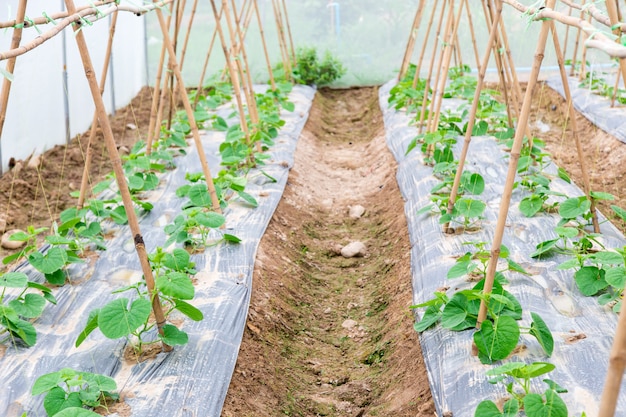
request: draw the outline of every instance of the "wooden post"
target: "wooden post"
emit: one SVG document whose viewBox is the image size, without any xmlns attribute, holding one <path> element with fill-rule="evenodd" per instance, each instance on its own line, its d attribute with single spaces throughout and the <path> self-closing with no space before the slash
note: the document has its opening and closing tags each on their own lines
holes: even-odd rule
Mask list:
<svg viewBox="0 0 626 417">
<path fill-rule="evenodd" d="M 11 49 L 15 49 L 19 47 L 21 40 L 26 7 L 27 0 L 20 0 L 17 11 L 16 20 L 16 25 L 13 30 L 13 34 L 11 44 Z M 0 139 L 1 141 L 4 124 L 6 119 L 6 115 L 11 86 L 11 81 L 4 77 L 2 85 L 2 89 L 0 92 Z M 17 57 L 14 57 L 7 60 L 6 70 L 9 74 L 13 74 Z M 4 171 L 0 160 L 0 174 Z"/>
<path fill-rule="evenodd" d="M 570 70 L 570 76 L 574 76 L 576 64 L 580 41 L 582 34 L 582 29 L 578 28 L 575 42 L 573 55 L 572 60 L 572 64 Z M 580 13 L 580 18 L 583 19 L 584 17 L 584 8 L 583 8 Z M 586 0 L 582 0 L 581 5 L 584 6 L 586 2 Z"/>
<path fill-rule="evenodd" d="M 616 75 L 616 81 L 615 79 L 614 90 L 611 99 L 611 107 L 613 108 L 615 105 L 617 95 L 621 78 L 621 72 L 618 71 Z"/>
<path fill-rule="evenodd" d="M 470 7 L 469 0 L 465 0 L 465 6 L 468 18 L 468 24 L 470 31 L 471 38 L 476 62 L 476 68 L 479 73 L 481 69 L 481 64 L 479 54 L 473 22 L 472 12 Z"/>
<path fill-rule="evenodd" d="M 199 99 L 199 93 L 203 88 L 204 80 L 209 61 L 216 38 L 218 31 L 217 25 L 213 32 L 213 33 L 205 59 L 201 73 L 196 95 L 194 101 L 194 108 L 196 107 Z M 221 20 L 223 11 L 221 9 L 217 18 L 217 19 Z"/>
<path fill-rule="evenodd" d="M 500 203 L 500 208 L 487 270 L 483 292 L 485 294 L 490 294 L 492 290 L 506 223 L 506 218 L 508 214 L 520 153 L 523 143 L 523 139 L 525 132 L 525 127 L 528 122 L 530 113 L 532 98 L 532 93 L 537 81 L 544 55 L 545 48 L 550 26 L 550 20 L 542 21 L 541 29 L 535 53 L 535 57 L 528 82 L 523 104 L 516 131 L 513 146 L 510 155 L 509 165 L 504 190 Z M 477 321 L 478 329 L 487 316 L 487 304 L 482 300 Z M 547 0 L 547 7 L 553 8 L 556 0 Z"/>
<path fill-rule="evenodd" d="M 563 45 L 563 55 L 565 59 L 565 57 L 567 52 L 569 37 L 570 30 L 570 26 L 566 24 L 566 30 Z M 568 16 L 571 16 L 573 11 L 573 7 L 569 6 L 568 12 Z"/>
<path fill-rule="evenodd" d="M 582 81 L 585 77 L 586 79 L 586 61 L 587 49 L 584 42 L 583 43 L 582 49 L 581 64 L 579 78 Z M 587 16 L 587 21 L 590 22 L 592 21 L 592 17 L 590 13 L 588 17 Z M 586 41 L 589 37 L 589 35 L 585 32 L 583 36 Z"/>
<path fill-rule="evenodd" d="M 437 7 L 439 0 L 435 0 L 435 2 L 431 8 L 431 12 L 429 20 L 426 31 L 424 42 L 423 42 L 420 54 L 416 67 L 416 74 L 420 72 L 428 43 L 429 36 L 433 25 Z M 416 88 L 417 84 L 418 76 L 416 75 L 413 84 L 413 88 Z"/>
<path fill-rule="evenodd" d="M 425 0 L 420 0 L 420 3 L 416 12 L 410 33 L 409 38 L 403 59 L 402 64 L 400 71 L 398 75 L 398 81 L 402 80 L 407 70 L 412 56 L 414 51 L 415 41 L 416 41 L 418 28 L 420 24 L 424 10 Z"/>
<path fill-rule="evenodd" d="M 85 162 L 82 176 L 79 196 L 77 206 L 80 210 L 83 208 L 85 199 L 87 194 L 87 190 L 89 181 L 89 175 L 92 159 L 92 143 L 95 138 L 98 125 L 98 114 L 95 110 L 92 122 L 85 155 Z M 109 35 L 99 87 L 101 96 L 104 92 L 109 69 L 112 46 L 115 33 L 117 18 L 119 12 L 115 12 L 112 17 L 109 31 Z"/>
<path fill-rule="evenodd" d="M 448 213 L 452 212 L 457 197 L 465 162 L 471 141 L 473 129 L 475 124 L 480 95 L 482 91 L 489 61 L 493 50 L 492 46 L 496 41 L 496 37 L 498 33 L 498 29 L 501 19 L 503 6 L 501 0 L 496 0 L 496 10 L 493 19 L 487 46 L 481 63 L 479 66 L 480 70 L 478 75 L 477 84 L 469 115 L 464 144 L 460 155 L 457 169 L 454 181 L 449 198 L 447 207 Z M 443 228 L 445 233 L 451 233 L 450 223 L 446 223 Z"/>
<path fill-rule="evenodd" d="M 215 212 L 221 213 L 219 201 L 207 161 L 203 146 L 200 139 L 198 127 L 195 120 L 194 113 L 184 88 L 180 88 L 180 97 L 183 103 L 188 119 L 193 137 L 199 156 L 208 190 L 211 197 L 212 207 Z M 163 37 L 163 40 L 167 48 L 170 67 L 180 86 L 185 86 L 177 61 L 175 52 L 171 43 L 165 20 L 162 12 L 159 8 L 155 8 L 156 12 Z"/>
<path fill-rule="evenodd" d="M 597 215 L 596 205 L 594 200 L 591 196 L 591 186 L 585 156 L 578 133 L 578 128 L 576 118 L 576 112 L 573 106 L 573 101 L 569 85 L 562 52 L 555 26 L 553 20 L 551 23 L 551 30 L 562 82 L 566 101 L 568 116 L 577 152 L 583 180 L 583 185 L 585 193 L 591 204 L 590 210 L 592 215 L 592 222 L 595 233 L 600 233 L 600 227 Z"/>
<path fill-rule="evenodd" d="M 83 32 L 80 28 L 80 20 L 73 25 L 78 47 L 84 67 L 86 76 L 98 115 L 99 122 L 103 133 L 108 152 L 110 156 L 116 179 L 126 212 L 130 229 L 134 238 L 135 248 L 140 261 L 144 277 L 152 303 L 153 310 L 159 334 L 163 335 L 162 329 L 166 322 L 158 293 L 155 289 L 155 283 L 151 267 L 148 258 L 143 238 L 135 212 L 128 186 L 126 182 L 120 157 L 118 153 L 104 103 L 102 99 Z M 65 0 L 66 7 L 70 16 L 75 12 L 75 6 L 73 0 Z M 164 351 L 171 351 L 172 347 L 162 342 Z"/>
<path fill-rule="evenodd" d="M 279 46 L 283 63 L 283 67 L 285 72 L 285 77 L 288 81 L 291 80 L 291 74 L 292 70 L 288 52 L 286 44 L 286 40 L 279 11 L 275 0 L 271 0 L 274 12 L 275 19 L 277 27 L 277 32 L 279 40 Z"/>
<path fill-rule="evenodd" d="M 294 67 L 297 63 L 297 58 L 296 51 L 294 47 L 294 45 L 292 33 L 288 16 L 288 12 L 285 0 L 282 0 L 283 9 L 284 9 L 285 20 L 284 20 L 287 28 L 287 32 L 292 56 L 292 60 Z"/>
<path fill-rule="evenodd" d="M 179 65 L 182 72 L 184 64 L 186 53 L 191 32 L 192 27 L 197 9 L 198 0 L 194 0 L 193 4 L 186 33 L 184 40 L 183 47 L 181 52 L 181 56 L 179 61 Z"/>
</svg>

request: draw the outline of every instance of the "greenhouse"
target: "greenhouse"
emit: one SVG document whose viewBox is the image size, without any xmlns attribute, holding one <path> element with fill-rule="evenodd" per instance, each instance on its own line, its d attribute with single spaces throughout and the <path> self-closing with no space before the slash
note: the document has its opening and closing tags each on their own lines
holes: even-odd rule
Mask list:
<svg viewBox="0 0 626 417">
<path fill-rule="evenodd" d="M 626 279 L 626 129 L 626 4 L 618 0 L 98 0 L 4 0 L 0 8 L 0 315 L 0 417 L 263 417 L 267 416 L 556 417 L 626 417 L 626 310 L 622 309 Z"/>
</svg>

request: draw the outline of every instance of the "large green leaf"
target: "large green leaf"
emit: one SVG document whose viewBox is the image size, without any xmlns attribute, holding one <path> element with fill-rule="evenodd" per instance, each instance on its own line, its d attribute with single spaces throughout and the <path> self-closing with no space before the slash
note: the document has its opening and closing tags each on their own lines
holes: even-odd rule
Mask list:
<svg viewBox="0 0 626 417">
<path fill-rule="evenodd" d="M 598 293 L 598 292 L 607 288 L 609 284 L 605 279 L 605 271 L 594 266 L 585 266 L 575 272 L 574 278 L 582 294 L 588 296 L 592 296 Z"/>
<path fill-rule="evenodd" d="M 520 330 L 516 320 L 508 316 L 500 316 L 495 319 L 493 323 L 487 320 L 482 323 L 480 330 L 475 332 L 473 338 L 479 352 L 479 357 L 483 363 L 489 363 L 506 358 L 516 347 L 520 336 Z"/>
<path fill-rule="evenodd" d="M 530 330 L 530 334 L 534 336 L 538 341 L 548 356 L 551 356 L 553 351 L 554 346 L 554 342 L 552 334 L 545 322 L 537 313 L 531 312 L 532 321 Z"/>
<path fill-rule="evenodd" d="M 141 325 L 147 321 L 151 311 L 151 305 L 150 301 L 144 298 L 140 298 L 133 301 L 129 309 L 128 305 L 129 301 L 126 297 L 112 301 L 102 308 L 98 315 L 98 326 L 104 335 L 111 339 L 115 339 L 129 335 L 137 329 Z"/>
<path fill-rule="evenodd" d="M 500 411 L 495 403 L 489 400 L 482 401 L 478 406 L 475 411 L 474 417 L 517 417 L 519 412 L 519 403 L 517 399 L 513 398 L 508 401 L 504 404 L 503 412 Z"/>
<path fill-rule="evenodd" d="M 204 213 L 199 213 L 195 216 L 198 223 L 206 227 L 211 228 L 219 228 L 225 224 L 225 220 L 224 216 L 218 213 L 214 212 L 208 212 Z"/>
<path fill-rule="evenodd" d="M 30 254 L 28 258 L 30 264 L 35 268 L 44 274 L 50 274 L 64 267 L 68 259 L 66 250 L 60 247 L 51 247 L 44 255 L 40 252 L 36 251 Z"/>
<path fill-rule="evenodd" d="M 568 412 L 567 407 L 563 401 L 557 393 L 551 389 L 545 390 L 545 401 L 541 395 L 532 393 L 525 396 L 524 401 L 524 408 L 528 417 L 568 417 Z"/>
<path fill-rule="evenodd" d="M 98 316 L 101 309 L 93 309 L 89 314 L 86 326 L 81 332 L 78 337 L 75 343 L 75 347 L 79 347 L 89 334 L 93 332 L 98 326 Z"/>
<path fill-rule="evenodd" d="M 528 217 L 532 217 L 542 209 L 544 201 L 540 196 L 536 195 L 531 195 L 523 198 L 519 204 L 519 209 L 524 216 Z"/>
<path fill-rule="evenodd" d="M 584 197 L 580 197 L 576 198 L 570 198 L 562 202 L 559 207 L 559 214 L 565 219 L 573 219 L 584 214 L 590 209 L 591 205 L 590 201 Z"/>
<path fill-rule="evenodd" d="M 171 324 L 167 324 L 162 327 L 163 334 L 159 336 L 164 343 L 171 346 L 178 345 L 184 345 L 188 343 L 188 336 L 185 332 L 180 330 L 175 326 Z"/>
<path fill-rule="evenodd" d="M 467 298 L 461 293 L 456 293 L 445 306 L 442 313 L 442 326 L 449 329 L 454 328 L 465 321 L 468 315 L 467 308 Z"/>
<path fill-rule="evenodd" d="M 193 299 L 195 292 L 193 284 L 186 274 L 178 272 L 171 272 L 157 278 L 156 283 L 157 289 L 165 295 L 171 297 L 184 300 L 188 300 Z"/>
<path fill-rule="evenodd" d="M 195 184 L 191 186 L 189 190 L 188 195 L 193 205 L 201 207 L 211 207 L 211 198 L 207 188 L 207 185 L 203 183 L 199 184 Z"/>
<path fill-rule="evenodd" d="M 617 289 L 624 289 L 626 284 L 626 268 L 622 267 L 616 267 L 614 268 L 610 268 L 606 270 L 605 278 L 606 282 L 612 286 Z"/>
<path fill-rule="evenodd" d="M 455 209 L 459 215 L 469 218 L 473 218 L 480 217 L 483 213 L 486 207 L 485 203 L 479 200 L 472 199 L 466 198 L 458 200 L 455 204 Z"/>
<path fill-rule="evenodd" d="M 171 269 L 175 271 L 182 271 L 189 266 L 190 262 L 190 257 L 189 253 L 185 250 L 180 248 L 176 248 L 170 253 L 165 254 L 163 263 L 166 267 Z"/>
<path fill-rule="evenodd" d="M 624 259 L 621 254 L 611 251 L 602 251 L 595 253 L 588 258 L 596 264 L 623 265 L 624 263 Z"/>
<path fill-rule="evenodd" d="M 48 391 L 57 386 L 62 382 L 61 375 L 61 371 L 41 375 L 35 382 L 31 390 L 31 395 L 35 396 L 43 393 Z"/>
<path fill-rule="evenodd" d="M 9 302 L 9 306 L 15 310 L 18 315 L 28 318 L 35 318 L 40 316 L 45 306 L 46 301 L 42 295 L 29 293 L 24 296 L 23 299 L 14 299 Z"/>
<path fill-rule="evenodd" d="M 464 260 L 459 259 L 452 267 L 447 274 L 447 278 L 450 279 L 461 277 L 466 275 L 470 273 L 475 270 L 478 266 L 478 264 L 468 259 Z"/>
<path fill-rule="evenodd" d="M 28 277 L 24 273 L 16 272 L 8 272 L 0 276 L 0 287 L 17 288 L 25 288 L 28 283 Z"/>
<path fill-rule="evenodd" d="M 13 316 L 15 313 L 12 309 L 4 308 L 0 314 L 0 320 L 11 333 L 19 338 L 29 346 L 32 346 L 36 343 L 37 335 L 35 328 L 30 322 Z M 9 309 L 13 314 L 6 314 Z"/>
<path fill-rule="evenodd" d="M 463 188 L 467 193 L 475 195 L 479 195 L 483 193 L 485 186 L 485 182 L 482 176 L 477 173 L 473 173 L 469 175 L 465 175 L 465 172 L 462 178 L 462 184 Z"/>
<path fill-rule="evenodd" d="M 68 394 L 61 388 L 57 386 L 50 390 L 44 399 L 43 406 L 49 416 L 56 416 L 61 410 L 73 407 L 82 407 L 82 402 L 78 392 L 72 392 Z"/>
<path fill-rule="evenodd" d="M 101 415 L 94 412 L 90 410 L 84 408 L 74 407 L 70 407 L 64 409 L 52 417 L 101 417 Z"/>
<path fill-rule="evenodd" d="M 192 320 L 196 321 L 200 321 L 204 319 L 203 313 L 199 309 L 192 305 L 184 301 L 177 299 L 175 302 L 175 308 L 188 317 Z"/>
</svg>

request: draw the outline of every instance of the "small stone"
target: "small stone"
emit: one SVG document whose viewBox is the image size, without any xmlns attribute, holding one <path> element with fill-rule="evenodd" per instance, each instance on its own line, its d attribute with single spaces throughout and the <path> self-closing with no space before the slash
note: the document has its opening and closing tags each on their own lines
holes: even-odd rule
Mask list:
<svg viewBox="0 0 626 417">
<path fill-rule="evenodd" d="M 19 161 L 17 161 L 12 169 L 12 174 L 14 177 L 18 177 L 19 174 L 23 168 L 23 162 Z"/>
<path fill-rule="evenodd" d="M 326 199 L 321 202 L 321 203 L 323 207 L 330 210 L 333 206 L 333 199 Z"/>
<path fill-rule="evenodd" d="M 130 151 L 128 147 L 124 146 L 120 146 L 118 149 L 119 154 L 121 155 L 125 155 L 129 154 Z"/>
<path fill-rule="evenodd" d="M 350 319 L 346 319 L 342 324 L 342 328 L 349 330 L 354 328 L 359 324 L 354 320 Z"/>
<path fill-rule="evenodd" d="M 39 168 L 41 164 L 42 160 L 42 159 L 41 155 L 33 155 L 29 160 L 27 164 L 27 168 L 31 169 L 35 169 L 35 170 Z"/>
<path fill-rule="evenodd" d="M 605 153 L 611 153 L 611 147 L 608 146 L 604 148 L 603 151 Z"/>
<path fill-rule="evenodd" d="M 324 310 L 324 314 L 330 314 L 332 311 L 333 310 L 329 307 Z"/>
<path fill-rule="evenodd" d="M 356 286 L 360 288 L 363 288 L 365 285 L 365 281 L 361 278 L 360 278 L 356 280 Z"/>
<path fill-rule="evenodd" d="M 131 130 L 136 130 L 137 128 L 137 126 L 136 125 L 132 123 L 128 123 L 126 126 L 126 129 Z"/>
<path fill-rule="evenodd" d="M 343 247 L 341 251 L 341 255 L 346 258 L 361 257 L 365 255 L 366 251 L 366 246 L 362 242 L 356 241 Z"/>
<path fill-rule="evenodd" d="M 365 208 L 363 206 L 359 205 L 354 205 L 356 206 L 350 206 L 349 209 L 349 217 L 353 219 L 358 219 L 362 217 L 365 212 Z"/>
<path fill-rule="evenodd" d="M 12 249 L 10 250 L 18 249 L 24 246 L 27 243 L 24 241 L 13 241 L 9 240 L 12 235 L 18 232 L 22 232 L 21 230 L 17 229 L 12 229 L 3 234 L 3 235 L 0 242 L 1 246 L 6 249 Z"/>
<path fill-rule="evenodd" d="M 341 254 L 343 248 L 340 244 L 336 243 L 332 243 L 329 248 L 329 253 L 337 256 L 341 255 Z"/>
</svg>

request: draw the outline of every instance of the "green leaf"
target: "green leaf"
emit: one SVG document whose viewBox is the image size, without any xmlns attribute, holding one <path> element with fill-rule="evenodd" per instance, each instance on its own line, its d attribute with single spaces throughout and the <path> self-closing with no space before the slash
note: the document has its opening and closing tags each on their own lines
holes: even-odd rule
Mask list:
<svg viewBox="0 0 626 417">
<path fill-rule="evenodd" d="M 620 207 L 615 205 L 611 205 L 611 207 L 618 217 L 619 217 L 624 221 L 626 221 L 626 210 L 625 210 Z"/>
<path fill-rule="evenodd" d="M 517 417 L 519 412 L 519 400 L 513 398 L 505 402 L 503 412 L 499 410 L 496 404 L 491 401 L 487 400 L 480 402 L 475 412 L 474 417 Z"/>
<path fill-rule="evenodd" d="M 62 410 L 73 407 L 82 407 L 82 402 L 78 392 L 72 392 L 68 395 L 63 389 L 57 386 L 50 390 L 44 399 L 43 406 L 49 416 L 56 416 Z"/>
<path fill-rule="evenodd" d="M 28 318 L 35 318 L 40 316 L 45 306 L 46 300 L 42 296 L 38 294 L 33 294 L 31 293 L 24 296 L 23 300 L 19 299 L 14 299 L 9 302 L 9 306 L 15 310 L 18 315 Z"/>
<path fill-rule="evenodd" d="M 193 299 L 195 292 L 193 284 L 187 275 L 187 274 L 179 272 L 173 272 L 162 275 L 157 278 L 156 283 L 157 289 L 165 295 L 171 297 L 186 300 Z"/>
<path fill-rule="evenodd" d="M 132 175 L 127 178 L 128 184 L 128 186 L 131 192 L 136 192 L 142 190 L 144 187 L 144 181 L 143 176 L 141 173 L 137 173 L 133 175 Z"/>
<path fill-rule="evenodd" d="M 242 240 L 236 236 L 231 234 L 225 233 L 223 235 L 224 240 L 231 243 L 240 243 Z"/>
<path fill-rule="evenodd" d="M 589 257 L 592 262 L 603 265 L 624 265 L 624 258 L 619 253 L 611 251 L 601 251 L 596 253 L 595 253 Z"/>
<path fill-rule="evenodd" d="M 47 281 L 51 284 L 61 286 L 65 284 L 66 277 L 63 269 L 60 269 L 53 272 L 54 273 L 45 274 L 45 277 Z"/>
<path fill-rule="evenodd" d="M 554 230 L 559 236 L 568 238 L 572 239 L 578 236 L 579 232 L 579 230 L 573 227 L 556 226 Z"/>
<path fill-rule="evenodd" d="M 175 326 L 171 324 L 167 324 L 162 327 L 163 334 L 159 336 L 162 341 L 166 344 L 171 346 L 178 345 L 184 345 L 188 343 L 188 336 L 185 332 L 180 330 Z"/>
<path fill-rule="evenodd" d="M 552 334 L 545 322 L 537 313 L 531 312 L 532 321 L 531 326 L 529 333 L 536 338 L 548 356 L 551 356 L 553 351 L 554 346 L 554 342 Z"/>
<path fill-rule="evenodd" d="M 537 213 L 543 208 L 544 200 L 539 195 L 533 194 L 522 199 L 519 204 L 519 209 L 522 214 L 527 217 L 533 217 Z"/>
<path fill-rule="evenodd" d="M 256 199 L 251 195 L 242 191 L 237 191 L 238 196 L 246 202 L 253 207 L 258 207 L 258 203 Z"/>
<path fill-rule="evenodd" d="M 557 174 L 559 178 L 568 183 L 571 183 L 571 179 L 568 174 L 564 169 L 559 167 L 558 170 Z"/>
<path fill-rule="evenodd" d="M 16 272 L 8 272 L 1 275 L 0 278 L 0 287 L 15 288 L 23 288 L 27 287 L 28 281 L 28 277 L 24 273 Z"/>
<path fill-rule="evenodd" d="M 480 329 L 473 334 L 474 341 L 478 349 L 481 362 L 486 363 L 491 363 L 505 358 L 516 348 L 520 335 L 520 329 L 515 319 L 508 316 L 500 316 L 495 319 L 493 323 L 487 320 L 482 323 Z"/>
<path fill-rule="evenodd" d="M 51 247 L 45 254 L 45 255 L 37 251 L 30 254 L 28 258 L 30 264 L 35 268 L 44 274 L 50 274 L 64 267 L 68 259 L 68 257 L 65 249 L 58 247 Z"/>
<path fill-rule="evenodd" d="M 183 314 L 190 318 L 191 320 L 196 321 L 201 321 L 204 317 L 202 311 L 190 304 L 177 298 L 175 301 L 175 308 Z"/>
<path fill-rule="evenodd" d="M 149 316 L 151 311 L 151 305 L 150 301 L 144 298 L 140 298 L 133 301 L 129 310 L 128 305 L 129 301 L 126 297 L 112 301 L 102 308 L 98 315 L 98 326 L 102 332 L 107 338 L 114 339 L 127 336 L 134 332 L 139 326 L 147 322 Z"/>
<path fill-rule="evenodd" d="M 568 417 L 568 412 L 567 407 L 563 401 L 557 393 L 551 389 L 545 390 L 545 402 L 543 396 L 532 393 L 525 396 L 524 401 L 524 408 L 528 417 Z"/>
<path fill-rule="evenodd" d="M 185 250 L 180 248 L 176 248 L 170 253 L 165 254 L 163 263 L 166 267 L 176 271 L 183 271 L 189 266 L 190 262 L 190 257 L 189 253 Z"/>
<path fill-rule="evenodd" d="M 443 327 L 450 329 L 454 328 L 465 321 L 468 315 L 467 308 L 467 299 L 463 293 L 456 293 L 444 307 L 441 318 Z"/>
<path fill-rule="evenodd" d="M 622 267 L 611 268 L 606 270 L 605 278 L 606 282 L 616 289 L 621 290 L 625 289 L 626 283 L 626 268 Z"/>
<path fill-rule="evenodd" d="M 462 185 L 467 193 L 475 195 L 479 195 L 483 193 L 485 187 L 485 183 L 483 178 L 479 173 L 474 173 L 470 175 L 462 175 Z"/>
<path fill-rule="evenodd" d="M 551 389 L 560 394 L 561 393 L 567 393 L 568 391 L 567 389 L 561 386 L 557 383 L 556 382 L 549 379 L 545 379 L 543 380 L 550 388 Z"/>
<path fill-rule="evenodd" d="M 607 288 L 609 284 L 605 281 L 605 271 L 594 266 L 585 266 L 575 272 L 574 278 L 577 285 L 582 294 L 588 296 L 592 296 L 598 293 L 598 292 Z"/>
<path fill-rule="evenodd" d="M 470 260 L 466 260 L 462 261 L 458 260 L 447 273 L 447 279 L 452 279 L 464 276 L 474 271 L 478 266 L 478 264 Z"/>
<path fill-rule="evenodd" d="M 477 124 L 475 124 L 472 130 L 472 136 L 483 136 L 487 134 L 489 127 L 488 123 L 484 120 L 480 120 Z"/>
<path fill-rule="evenodd" d="M 486 207 L 485 203 L 479 200 L 465 198 L 457 201 L 454 206 L 459 215 L 469 218 L 473 218 L 480 217 L 483 213 Z"/>
<path fill-rule="evenodd" d="M 101 309 L 93 309 L 89 314 L 86 326 L 81 332 L 78 337 L 75 343 L 75 347 L 79 347 L 83 342 L 89 335 L 91 333 L 98 327 L 98 316 Z"/>
<path fill-rule="evenodd" d="M 610 201 L 615 200 L 615 196 L 609 193 L 603 192 L 599 192 L 591 191 L 589 196 L 595 200 L 601 200 Z"/>
<path fill-rule="evenodd" d="M 53 372 L 47 374 L 41 375 L 35 382 L 31 390 L 31 395 L 35 396 L 43 393 L 48 391 L 57 386 L 62 382 L 61 372 Z"/>
<path fill-rule="evenodd" d="M 225 217 L 219 213 L 213 212 L 201 212 L 196 215 L 196 219 L 198 223 L 206 227 L 215 229 L 219 228 L 225 224 Z"/>
<path fill-rule="evenodd" d="M 558 243 L 559 239 L 552 239 L 554 240 L 550 240 L 539 243 L 536 247 L 536 251 L 529 255 L 533 258 L 541 257 L 543 255 L 549 252 L 554 248 L 555 248 L 557 243 Z"/>
<path fill-rule="evenodd" d="M 441 317 L 441 309 L 437 306 L 429 306 L 425 311 L 423 315 L 421 320 L 415 323 L 414 324 L 414 330 L 420 333 L 426 330 L 439 321 Z"/>
<path fill-rule="evenodd" d="M 117 390 L 117 385 L 114 379 L 105 375 L 91 373 L 85 372 L 80 372 L 80 374 L 84 380 L 88 381 L 90 388 L 94 388 L 100 391 L 111 392 Z"/>
<path fill-rule="evenodd" d="M 565 219 L 573 219 L 584 214 L 589 210 L 591 206 L 591 202 L 585 197 L 580 197 L 576 198 L 570 198 L 562 202 L 559 206 L 559 214 Z"/>
<path fill-rule="evenodd" d="M 33 325 L 29 322 L 21 319 L 11 320 L 7 321 L 6 326 L 10 331 L 24 341 L 28 346 L 32 346 L 36 343 L 37 335 L 36 331 Z"/>
</svg>

